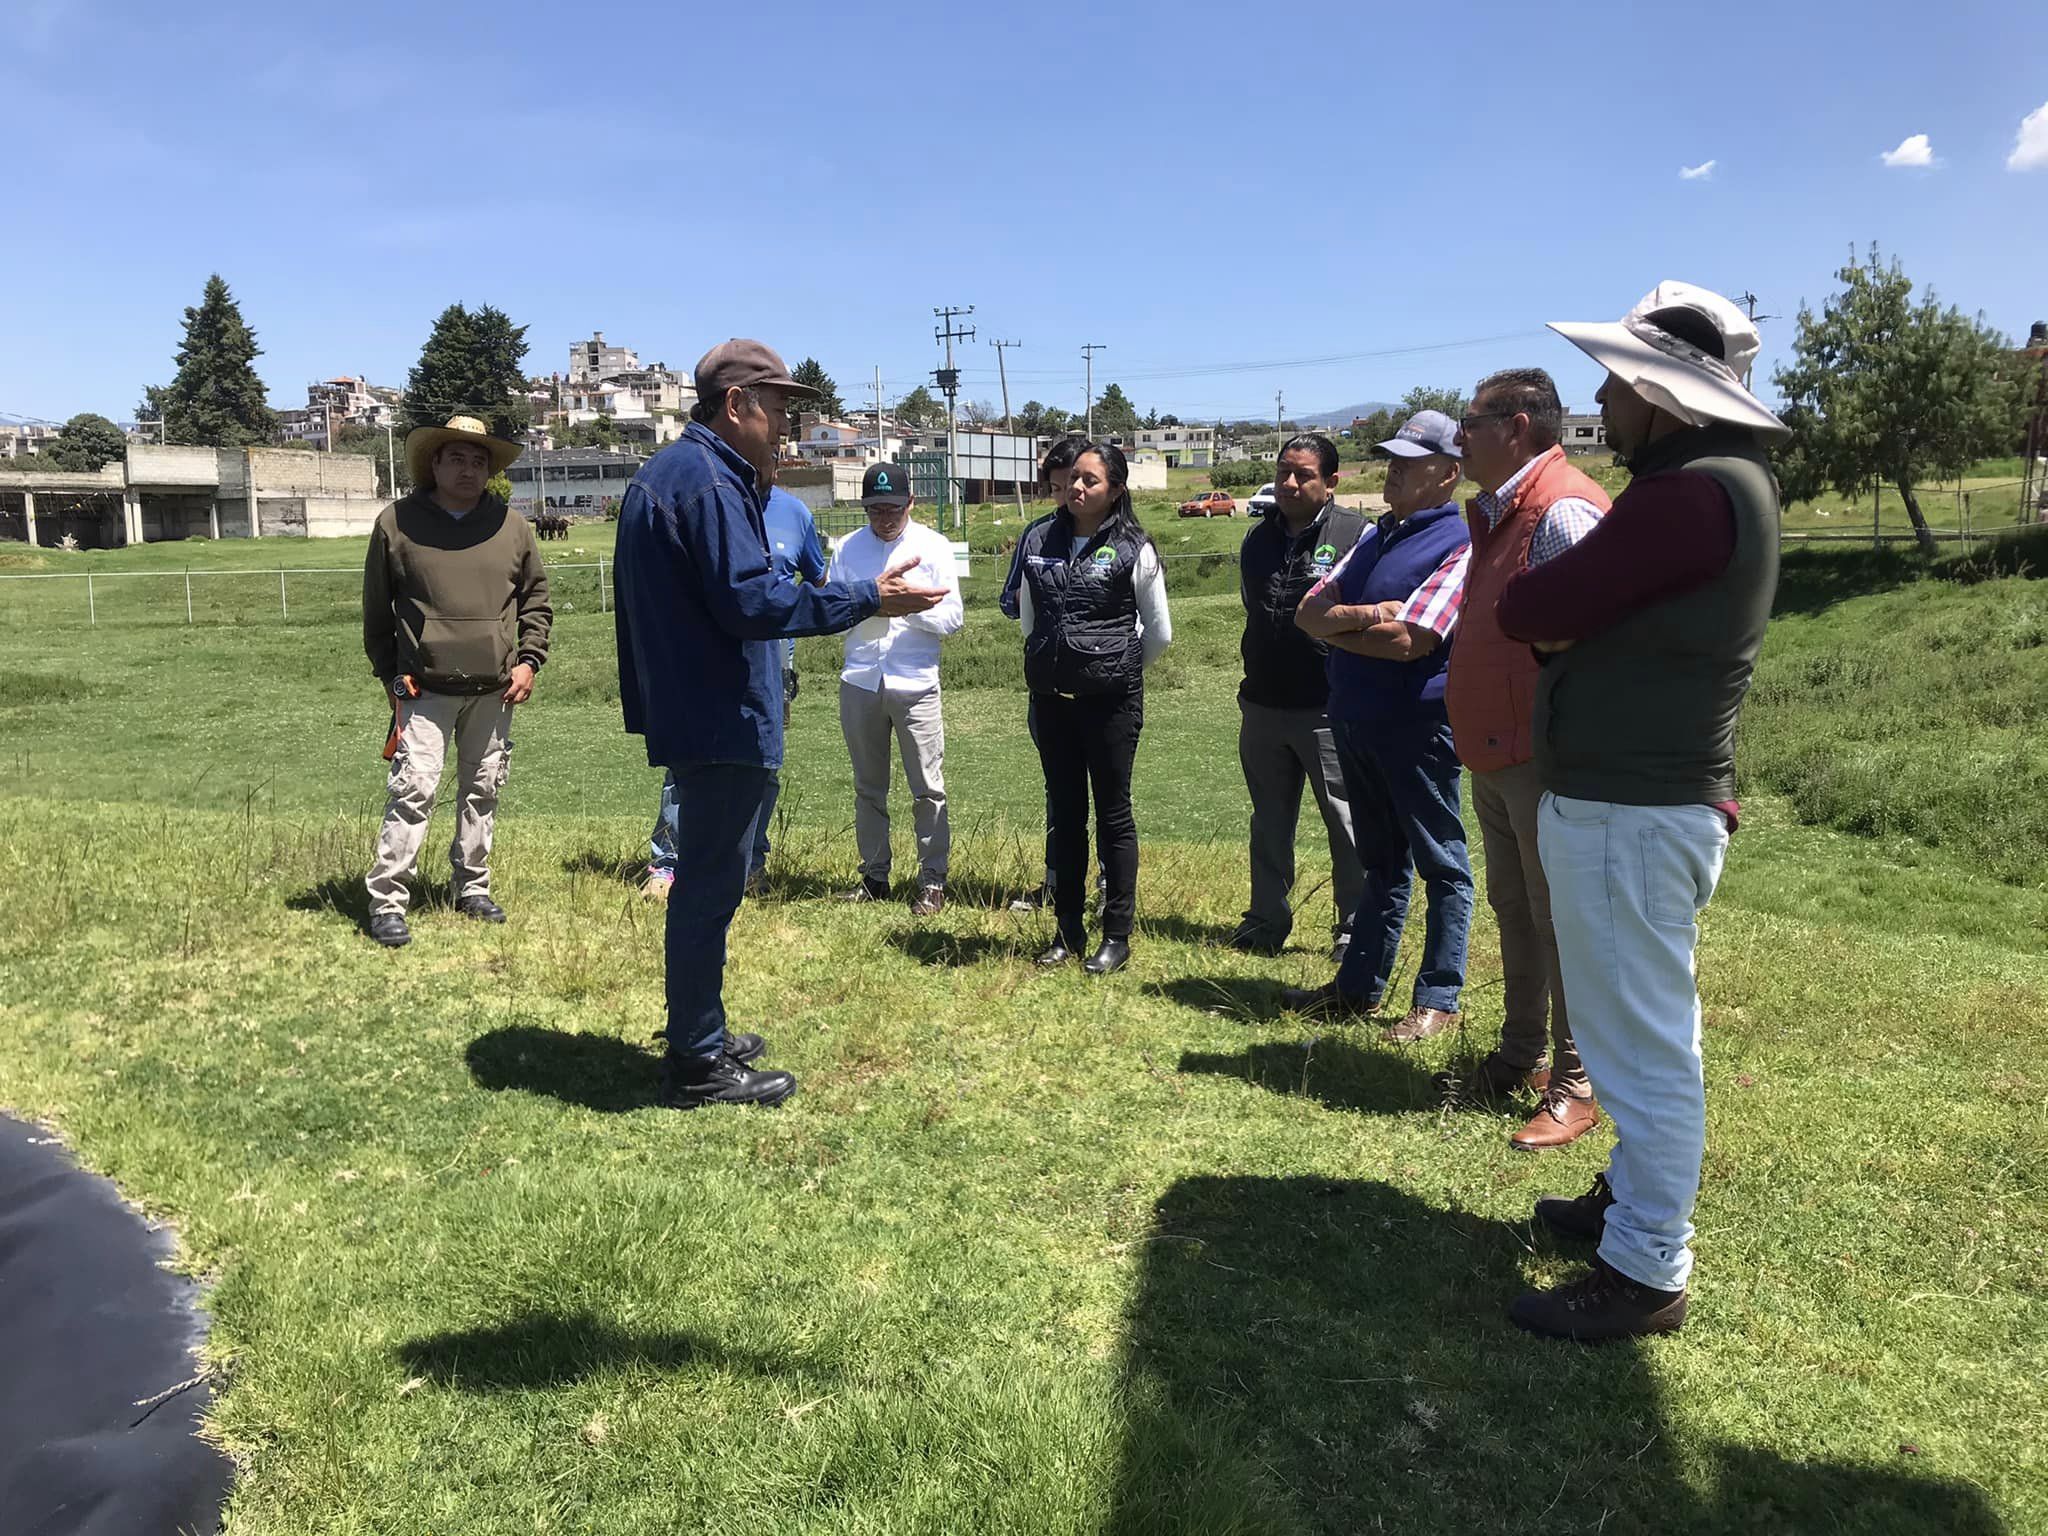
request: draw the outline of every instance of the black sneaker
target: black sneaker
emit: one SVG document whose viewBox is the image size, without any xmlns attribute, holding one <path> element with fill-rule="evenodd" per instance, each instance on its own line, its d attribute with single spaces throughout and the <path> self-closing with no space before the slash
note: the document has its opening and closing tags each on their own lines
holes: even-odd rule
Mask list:
<svg viewBox="0 0 2048 1536">
<path fill-rule="evenodd" d="M 1554 1232 L 1565 1237 L 1597 1242 L 1603 1234 L 1607 1210 L 1616 1202 L 1605 1173 L 1598 1173 L 1588 1193 L 1577 1197 L 1547 1196 L 1537 1199 L 1533 1214 Z"/>
<path fill-rule="evenodd" d="M 459 914 L 469 919 L 501 924 L 507 921 L 506 913 L 486 894 L 473 894 L 461 898 L 456 904 L 456 909 Z"/>
<path fill-rule="evenodd" d="M 786 1071 L 753 1069 L 725 1054 L 707 1068 L 696 1068 L 687 1078 L 664 1067 L 660 1105 L 675 1109 L 691 1109 L 706 1105 L 758 1105 L 766 1107 L 781 1103 L 795 1091 L 796 1079 Z"/>
<path fill-rule="evenodd" d="M 1632 1280 L 1596 1257 L 1589 1275 L 1546 1292 L 1530 1292 L 1518 1297 L 1509 1310 L 1510 1320 L 1526 1331 L 1547 1337 L 1591 1343 L 1678 1331 L 1686 1317 L 1688 1292 L 1659 1290 Z"/>
<path fill-rule="evenodd" d="M 403 914 L 386 912 L 374 915 L 370 920 L 368 931 L 373 941 L 385 947 L 396 948 L 409 944 L 411 936 Z"/>
<path fill-rule="evenodd" d="M 889 896 L 889 887 L 886 881 L 863 876 L 858 884 L 850 890 L 840 893 L 839 899 L 852 903 L 886 901 Z"/>
</svg>

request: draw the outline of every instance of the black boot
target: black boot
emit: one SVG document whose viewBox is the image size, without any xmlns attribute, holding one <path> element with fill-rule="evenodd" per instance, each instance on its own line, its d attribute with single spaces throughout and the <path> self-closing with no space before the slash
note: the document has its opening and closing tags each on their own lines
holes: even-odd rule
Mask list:
<svg viewBox="0 0 2048 1536">
<path fill-rule="evenodd" d="M 1526 1331 L 1547 1337 L 1590 1343 L 1678 1331 L 1687 1314 L 1687 1292 L 1683 1289 L 1668 1291 L 1649 1287 L 1621 1274 L 1596 1256 L 1591 1272 L 1583 1278 L 1545 1292 L 1529 1292 L 1516 1299 L 1509 1309 L 1510 1320 Z"/>
<path fill-rule="evenodd" d="M 767 1043 L 760 1035 L 753 1033 L 728 1031 L 725 1043 L 725 1053 L 727 1057 L 744 1065 L 749 1065 L 765 1053 Z"/>
<path fill-rule="evenodd" d="M 1128 963 L 1130 951 L 1127 939 L 1105 937 L 1101 945 L 1084 963 L 1084 970 L 1091 975 L 1105 975 L 1121 969 Z"/>
<path fill-rule="evenodd" d="M 1534 1215 L 1557 1234 L 1571 1238 L 1597 1242 L 1603 1236 L 1607 1210 L 1614 1204 L 1615 1199 L 1604 1173 L 1596 1174 L 1592 1188 L 1585 1194 L 1577 1197 L 1547 1196 L 1537 1199 Z"/>
<path fill-rule="evenodd" d="M 404 915 L 397 913 L 387 912 L 374 915 L 370 920 L 368 932 L 373 941 L 383 946 L 393 948 L 402 947 L 410 943 L 411 937 Z"/>
<path fill-rule="evenodd" d="M 685 1072 L 664 1066 L 660 1103 L 667 1108 L 690 1109 L 704 1105 L 777 1105 L 795 1092 L 796 1080 L 787 1071 L 754 1070 L 726 1054 L 707 1066 L 693 1066 Z"/>
<path fill-rule="evenodd" d="M 1085 933 L 1062 930 L 1051 945 L 1038 956 L 1036 962 L 1040 967 L 1053 968 L 1060 966 L 1075 958 L 1086 946 Z"/>
<path fill-rule="evenodd" d="M 464 897 L 456 903 L 456 909 L 460 915 L 475 920 L 501 924 L 507 921 L 506 914 L 488 895 L 474 894 Z"/>
</svg>

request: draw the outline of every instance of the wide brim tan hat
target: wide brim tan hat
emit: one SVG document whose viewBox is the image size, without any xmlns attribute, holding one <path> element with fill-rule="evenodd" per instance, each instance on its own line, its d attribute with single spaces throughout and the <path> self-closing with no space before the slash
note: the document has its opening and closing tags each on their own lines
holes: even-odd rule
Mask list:
<svg viewBox="0 0 2048 1536">
<path fill-rule="evenodd" d="M 520 445 L 492 435 L 484 422 L 469 416 L 450 417 L 445 426 L 416 428 L 405 439 L 406 466 L 413 485 L 420 485 L 430 478 L 431 460 L 440 447 L 452 442 L 468 442 L 483 448 L 489 454 L 492 475 L 502 473 L 524 452 Z"/>
<path fill-rule="evenodd" d="M 1618 322 L 1553 322 L 1548 325 L 1654 406 L 1696 427 L 1718 421 L 1743 426 L 1769 437 L 1789 436 L 1789 428 L 1741 382 L 1760 349 L 1760 337 L 1748 315 L 1723 296 L 1694 285 L 1669 280 L 1658 285 Z M 1669 311 L 1687 311 L 1705 321 L 1720 338 L 1722 355 L 1716 356 L 1655 323 L 1653 316 Z"/>
</svg>

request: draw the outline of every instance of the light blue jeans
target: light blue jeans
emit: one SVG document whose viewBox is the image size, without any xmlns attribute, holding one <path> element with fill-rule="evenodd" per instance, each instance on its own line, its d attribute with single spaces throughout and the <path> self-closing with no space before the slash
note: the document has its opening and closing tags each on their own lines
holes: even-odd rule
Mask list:
<svg viewBox="0 0 2048 1536">
<path fill-rule="evenodd" d="M 1615 1270 L 1644 1285 L 1667 1291 L 1685 1288 L 1692 1266 L 1690 1242 L 1706 1137 L 1700 1006 L 1694 968 L 1698 913 L 1709 902 L 1722 871 L 1729 838 L 1725 817 L 1710 805 L 1637 806 L 1545 795 L 1539 805 L 1538 841 L 1573 1030 L 1588 1077 L 1618 1136 L 1607 1175 L 1614 1197 L 1598 1252 Z"/>
</svg>

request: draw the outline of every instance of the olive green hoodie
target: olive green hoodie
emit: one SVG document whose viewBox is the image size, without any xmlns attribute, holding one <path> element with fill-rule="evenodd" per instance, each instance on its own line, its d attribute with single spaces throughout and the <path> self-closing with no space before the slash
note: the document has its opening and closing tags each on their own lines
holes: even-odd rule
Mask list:
<svg viewBox="0 0 2048 1536">
<path fill-rule="evenodd" d="M 363 595 L 364 645 L 374 674 L 386 682 L 408 674 L 424 689 L 442 693 L 483 694 L 504 687 L 512 667 L 522 661 L 538 669 L 546 660 L 552 617 L 546 574 L 530 524 L 489 494 L 461 518 L 447 513 L 425 491 L 415 491 L 382 512 L 373 527 L 366 558 Z"/>
</svg>

